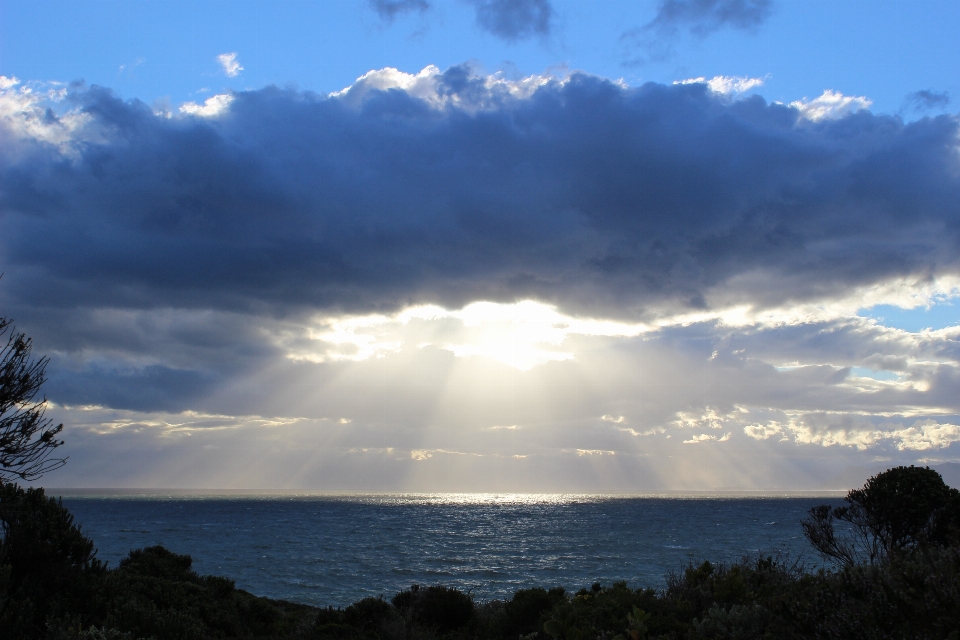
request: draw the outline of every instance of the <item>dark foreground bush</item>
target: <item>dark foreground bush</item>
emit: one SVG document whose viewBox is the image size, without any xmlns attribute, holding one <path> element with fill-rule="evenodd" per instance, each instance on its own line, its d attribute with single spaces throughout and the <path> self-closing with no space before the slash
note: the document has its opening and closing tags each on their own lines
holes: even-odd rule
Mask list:
<svg viewBox="0 0 960 640">
<path fill-rule="evenodd" d="M 191 568 L 192 558 L 157 547 L 134 551 L 111 571 L 96 559 L 92 542 L 84 536 L 60 502 L 46 497 L 42 489 L 22 489 L 11 483 L 0 486 L 0 524 L 3 536 L 0 542 L 0 639 L 9 640 L 44 638 L 146 638 L 187 640 L 208 638 L 287 637 L 312 621 L 312 607 L 257 597 L 238 589 L 226 578 L 197 575 Z"/>
<path fill-rule="evenodd" d="M 474 603 L 470 596 L 455 589 L 439 586 L 431 586 L 422 589 L 415 585 L 411 590 L 400 592 L 392 600 L 393 606 L 413 625 L 434 630 L 440 634 L 444 634 L 466 627 L 474 618 Z"/>
<path fill-rule="evenodd" d="M 91 608 L 96 597 L 99 581 L 105 573 L 105 566 L 96 560 L 93 544 L 73 523 L 73 517 L 59 501 L 46 497 L 42 489 L 23 489 L 12 483 L 0 483 L 0 628 L 4 639 L 35 637 L 44 631 L 48 618 Z"/>
</svg>

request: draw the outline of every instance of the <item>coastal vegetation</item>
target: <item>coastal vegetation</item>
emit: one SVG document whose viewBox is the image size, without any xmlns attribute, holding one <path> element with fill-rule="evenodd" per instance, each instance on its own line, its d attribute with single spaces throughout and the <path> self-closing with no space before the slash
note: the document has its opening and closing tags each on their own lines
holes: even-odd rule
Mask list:
<svg viewBox="0 0 960 640">
<path fill-rule="evenodd" d="M 935 470 L 900 466 L 871 478 L 863 488 L 849 492 L 843 507 L 815 507 L 801 526 L 810 541 L 834 565 L 813 571 L 779 557 L 746 558 L 732 564 L 701 562 L 667 576 L 665 589 L 634 588 L 623 582 L 591 585 L 572 592 L 561 587 L 520 589 L 510 599 L 478 602 L 471 595 L 442 585 L 414 586 L 389 598 L 366 598 L 345 608 L 320 608 L 251 595 L 224 577 L 199 575 L 191 569 L 192 559 L 157 546 L 133 551 L 115 567 L 106 566 L 65 507 L 38 488 L 23 488 L 7 481 L 0 489 L 0 637 L 11 640 L 84 638 L 90 640 L 244 638 L 426 640 L 432 639 L 581 640 L 832 638 L 960 638 L 960 492 L 946 486 Z"/>
</svg>

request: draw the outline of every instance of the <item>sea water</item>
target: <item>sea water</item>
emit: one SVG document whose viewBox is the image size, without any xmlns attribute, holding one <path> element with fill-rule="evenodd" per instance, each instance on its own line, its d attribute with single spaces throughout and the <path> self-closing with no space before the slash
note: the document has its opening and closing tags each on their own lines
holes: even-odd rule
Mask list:
<svg viewBox="0 0 960 640">
<path fill-rule="evenodd" d="M 570 590 L 625 580 L 631 587 L 663 588 L 666 574 L 699 561 L 728 562 L 770 554 L 814 566 L 820 561 L 803 537 L 800 522 L 812 505 L 841 502 L 836 495 L 794 497 L 513 495 L 254 496 L 139 494 L 115 495 L 63 493 L 63 502 L 98 548 L 98 557 L 113 566 L 132 549 L 158 545 L 193 557 L 196 572 L 230 577 L 238 587 L 258 595 L 321 606 L 344 606 L 368 596 L 390 597 L 413 584 L 442 584 L 473 593 L 478 599 L 509 598 L 518 588 L 561 586 Z"/>
</svg>

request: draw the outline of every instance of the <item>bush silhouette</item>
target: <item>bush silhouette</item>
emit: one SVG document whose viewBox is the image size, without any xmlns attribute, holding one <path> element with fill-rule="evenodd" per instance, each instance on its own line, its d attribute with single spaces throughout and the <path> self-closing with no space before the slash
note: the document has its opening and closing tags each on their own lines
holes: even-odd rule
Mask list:
<svg viewBox="0 0 960 640">
<path fill-rule="evenodd" d="M 415 585 L 411 590 L 400 592 L 391 600 L 394 606 L 414 623 L 422 626 L 435 628 L 439 633 L 445 633 L 467 626 L 474 616 L 474 604 L 472 598 L 456 589 L 440 586 L 421 588 Z"/>
<path fill-rule="evenodd" d="M 0 624 L 0 628 L 6 628 L 14 638 L 21 629 L 26 635 L 43 629 L 47 618 L 68 611 L 89 608 L 96 581 L 104 574 L 105 566 L 95 558 L 93 542 L 84 536 L 60 501 L 46 496 L 43 489 L 24 489 L 13 483 L 0 484 Z"/>
<path fill-rule="evenodd" d="M 819 553 L 839 564 L 850 566 L 862 563 L 878 564 L 916 549 L 924 549 L 952 544 L 960 540 L 960 492 L 947 486 L 937 472 L 930 468 L 902 467 L 892 468 L 869 479 L 862 488 L 850 491 L 845 498 L 846 506 L 832 508 L 828 505 L 819 505 L 809 510 L 810 517 L 801 522 L 805 537 Z M 848 525 L 849 533 L 838 535 L 834 524 L 837 520 Z"/>
</svg>

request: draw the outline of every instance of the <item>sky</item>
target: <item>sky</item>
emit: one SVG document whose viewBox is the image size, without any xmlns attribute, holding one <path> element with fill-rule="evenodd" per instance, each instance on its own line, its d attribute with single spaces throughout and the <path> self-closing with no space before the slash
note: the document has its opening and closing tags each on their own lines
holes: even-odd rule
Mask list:
<svg viewBox="0 0 960 640">
<path fill-rule="evenodd" d="M 0 1 L 0 315 L 12 318 L 48 360 L 48 416 L 64 424 L 66 466 L 42 480 L 50 486 L 392 492 L 623 492 L 822 489 L 851 469 L 960 462 L 960 17 L 960 4 L 943 2 L 789 2 L 785 0 L 349 0 L 325 2 Z"/>
</svg>

